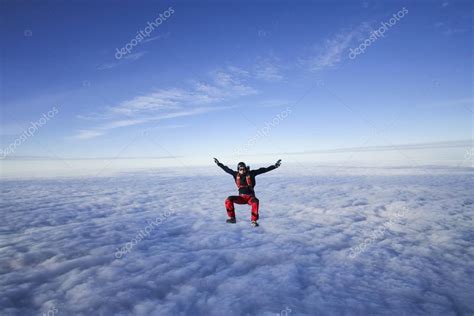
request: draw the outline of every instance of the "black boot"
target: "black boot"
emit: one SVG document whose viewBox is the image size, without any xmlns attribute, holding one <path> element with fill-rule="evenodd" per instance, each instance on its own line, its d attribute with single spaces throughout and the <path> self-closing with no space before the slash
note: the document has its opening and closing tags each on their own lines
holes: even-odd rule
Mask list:
<svg viewBox="0 0 474 316">
<path fill-rule="evenodd" d="M 234 217 L 228 219 L 227 218 L 226 223 L 236 223 L 236 218 Z"/>
</svg>

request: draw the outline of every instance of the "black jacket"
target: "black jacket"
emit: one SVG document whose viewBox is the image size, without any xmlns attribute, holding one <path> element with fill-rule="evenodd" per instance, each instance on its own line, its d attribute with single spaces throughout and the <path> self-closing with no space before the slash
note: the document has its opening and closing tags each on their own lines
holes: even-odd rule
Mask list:
<svg viewBox="0 0 474 316">
<path fill-rule="evenodd" d="M 247 173 L 240 177 L 240 181 L 242 185 L 245 185 L 243 187 L 239 188 L 239 194 L 245 194 L 254 195 L 255 193 L 253 189 L 254 186 L 255 188 L 256 182 L 255 177 L 260 174 L 262 174 L 275 169 L 277 168 L 273 165 L 266 168 L 264 167 L 254 170 L 247 171 Z M 221 163 L 218 163 L 218 166 L 224 170 L 227 173 L 232 175 L 234 179 L 234 181 L 238 181 L 237 180 L 238 171 L 233 170 L 226 166 Z M 253 185 L 253 187 L 249 187 L 247 186 L 246 177 L 249 173 L 250 175 L 251 181 Z"/>
</svg>

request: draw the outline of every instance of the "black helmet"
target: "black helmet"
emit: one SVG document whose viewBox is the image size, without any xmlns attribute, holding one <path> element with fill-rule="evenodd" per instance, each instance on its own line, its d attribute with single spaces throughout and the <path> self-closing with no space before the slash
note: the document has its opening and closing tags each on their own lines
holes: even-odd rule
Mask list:
<svg viewBox="0 0 474 316">
<path fill-rule="evenodd" d="M 242 167 L 246 168 L 246 164 L 243 162 L 239 162 L 237 166 L 237 170 L 241 167 Z"/>
</svg>

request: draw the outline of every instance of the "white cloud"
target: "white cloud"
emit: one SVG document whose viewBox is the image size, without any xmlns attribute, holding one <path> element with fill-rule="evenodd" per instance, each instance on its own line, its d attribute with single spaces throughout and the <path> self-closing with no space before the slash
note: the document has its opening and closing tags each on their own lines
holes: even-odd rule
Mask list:
<svg viewBox="0 0 474 316">
<path fill-rule="evenodd" d="M 315 46 L 316 54 L 302 60 L 303 64 L 308 67 L 313 71 L 318 71 L 334 67 L 343 61 L 343 59 L 348 53 L 348 49 L 355 40 L 360 39 L 363 34 L 367 34 L 370 29 L 368 23 L 363 23 L 358 27 L 349 31 L 342 31 L 331 38 L 325 40 L 323 44 Z"/>
<path fill-rule="evenodd" d="M 110 121 L 102 125 L 97 126 L 92 129 L 88 130 L 81 130 L 78 135 L 75 136 L 75 138 L 80 139 L 89 139 L 100 136 L 104 135 L 109 130 L 118 128 L 131 126 L 138 125 L 150 122 L 154 122 L 163 120 L 196 115 L 202 114 L 215 111 L 227 110 L 230 109 L 235 108 L 235 106 L 214 106 L 212 107 L 197 107 L 186 110 L 176 111 L 160 114 L 162 115 L 156 115 L 143 117 L 139 119 L 123 119 Z"/>
<path fill-rule="evenodd" d="M 153 41 L 160 39 L 164 39 L 169 37 L 170 36 L 170 32 L 167 32 L 167 33 L 153 37 L 148 38 L 143 40 L 141 43 L 145 43 Z"/>
<path fill-rule="evenodd" d="M 103 132 L 92 130 L 80 130 L 76 136 L 75 134 L 75 138 L 78 139 L 84 140 L 94 138 L 103 135 Z"/>
<path fill-rule="evenodd" d="M 471 30 L 465 26 L 468 25 L 472 25 L 472 15 L 466 12 L 466 14 L 460 14 L 456 20 L 449 20 L 439 21 L 434 24 L 434 28 L 441 33 L 446 36 L 451 36 L 462 33 L 468 32 Z M 443 9 L 448 5 L 447 2 L 445 6 L 443 3 Z"/>
<path fill-rule="evenodd" d="M 177 129 L 186 127 L 186 125 L 182 124 L 171 124 L 169 125 L 161 125 L 149 128 L 148 130 L 159 129 Z"/>
<path fill-rule="evenodd" d="M 259 60 L 255 68 L 255 77 L 262 80 L 269 81 L 279 81 L 284 78 L 282 74 L 282 68 L 280 64 L 280 59 L 272 55 L 270 56 Z"/>
<path fill-rule="evenodd" d="M 256 188 L 261 204 L 259 229 L 250 228 L 250 210 L 248 205 L 237 205 L 237 224 L 227 225 L 223 200 L 236 189 L 233 179 L 218 169 L 154 170 L 101 178 L 71 178 L 3 181 L 8 190 L 0 191 L 2 214 L 2 237 L 0 241 L 0 307 L 3 315 L 41 315 L 55 306 L 59 315 L 191 315 L 195 316 L 278 315 L 283 310 L 293 310 L 286 315 L 339 315 L 348 314 L 371 315 L 469 315 L 474 309 L 472 280 L 474 256 L 472 245 L 472 220 L 473 214 L 472 171 L 434 168 L 425 171 L 415 168 L 348 168 L 334 176 L 335 168 L 317 167 L 298 171 L 283 164 L 280 169 L 260 176 Z M 157 218 L 164 218 L 120 260 L 115 258 L 115 253 Z M 385 225 L 386 229 L 355 258 L 350 258 L 350 249 L 360 244 Z M 389 220 L 403 209 L 405 214 L 386 227 Z M 177 211 L 172 216 L 162 217 L 169 210 Z M 206 185 L 196 185 L 205 176 Z"/>
<path fill-rule="evenodd" d="M 130 126 L 140 124 L 145 122 L 147 120 L 141 119 L 122 119 L 124 120 L 120 120 L 112 121 L 102 126 L 103 127 L 100 128 L 105 130 L 117 128 Z"/>
<path fill-rule="evenodd" d="M 235 66 L 227 66 L 226 68 L 230 73 L 243 77 L 248 77 L 250 75 L 249 71 L 245 70 Z"/>
<path fill-rule="evenodd" d="M 138 60 L 144 56 L 147 52 L 145 51 L 141 51 L 143 52 L 139 52 L 126 55 L 121 59 L 116 61 L 102 64 L 97 67 L 98 70 L 105 70 L 114 68 L 125 63 L 132 62 Z"/>
<path fill-rule="evenodd" d="M 108 130 L 116 128 L 141 124 L 148 122 L 202 114 L 207 112 L 223 110 L 232 108 L 235 106 L 223 105 L 219 105 L 219 103 L 230 101 L 234 99 L 258 93 L 257 90 L 247 85 L 244 81 L 245 73 L 234 68 L 229 71 L 218 70 L 211 73 L 209 81 L 192 82 L 190 87 L 186 88 L 175 88 L 161 89 L 123 101 L 116 106 L 108 107 L 106 112 L 101 116 L 109 122 L 100 124 L 87 130 L 83 130 L 75 137 L 81 139 L 89 139 L 95 136 L 101 136 Z M 100 116 L 96 112 L 95 117 Z"/>
<path fill-rule="evenodd" d="M 117 106 L 110 109 L 114 113 L 130 115 L 135 114 L 146 114 L 152 112 L 177 110 L 194 105 L 201 105 L 221 102 L 226 100 L 249 95 L 258 93 L 257 91 L 249 86 L 245 85 L 240 78 L 228 72 L 220 71 L 216 71 L 211 74 L 211 80 L 207 82 L 194 82 L 190 88 L 186 89 L 176 88 L 162 89 L 124 101 Z"/>
<path fill-rule="evenodd" d="M 134 114 L 176 109 L 179 104 L 189 99 L 189 92 L 185 91 L 186 90 L 171 88 L 173 89 L 165 89 L 134 97 L 131 99 L 123 101 L 117 106 L 110 108 L 110 111 L 117 114 L 133 115 Z"/>
</svg>

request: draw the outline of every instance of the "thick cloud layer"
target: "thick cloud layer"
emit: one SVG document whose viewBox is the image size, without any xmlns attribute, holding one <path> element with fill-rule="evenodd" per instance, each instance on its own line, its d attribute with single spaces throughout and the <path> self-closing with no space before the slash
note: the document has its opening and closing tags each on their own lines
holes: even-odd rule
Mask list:
<svg viewBox="0 0 474 316">
<path fill-rule="evenodd" d="M 191 175 L 151 172 L 118 175 L 114 177 L 28 180 L 10 180 L 1 182 L 0 265 L 0 315 L 7 315 L 240 315 L 340 315 L 349 314 L 408 315 L 469 315 L 474 312 L 473 177 L 470 169 L 395 169 L 359 168 L 346 172 L 328 167 L 318 169 L 310 175 L 297 170 L 281 169 L 258 177 L 257 193 L 261 204 L 261 226 L 255 229 L 250 226 L 249 206 L 237 206 L 237 225 L 225 224 L 224 198 L 236 192 L 231 177 L 213 170 Z"/>
</svg>

